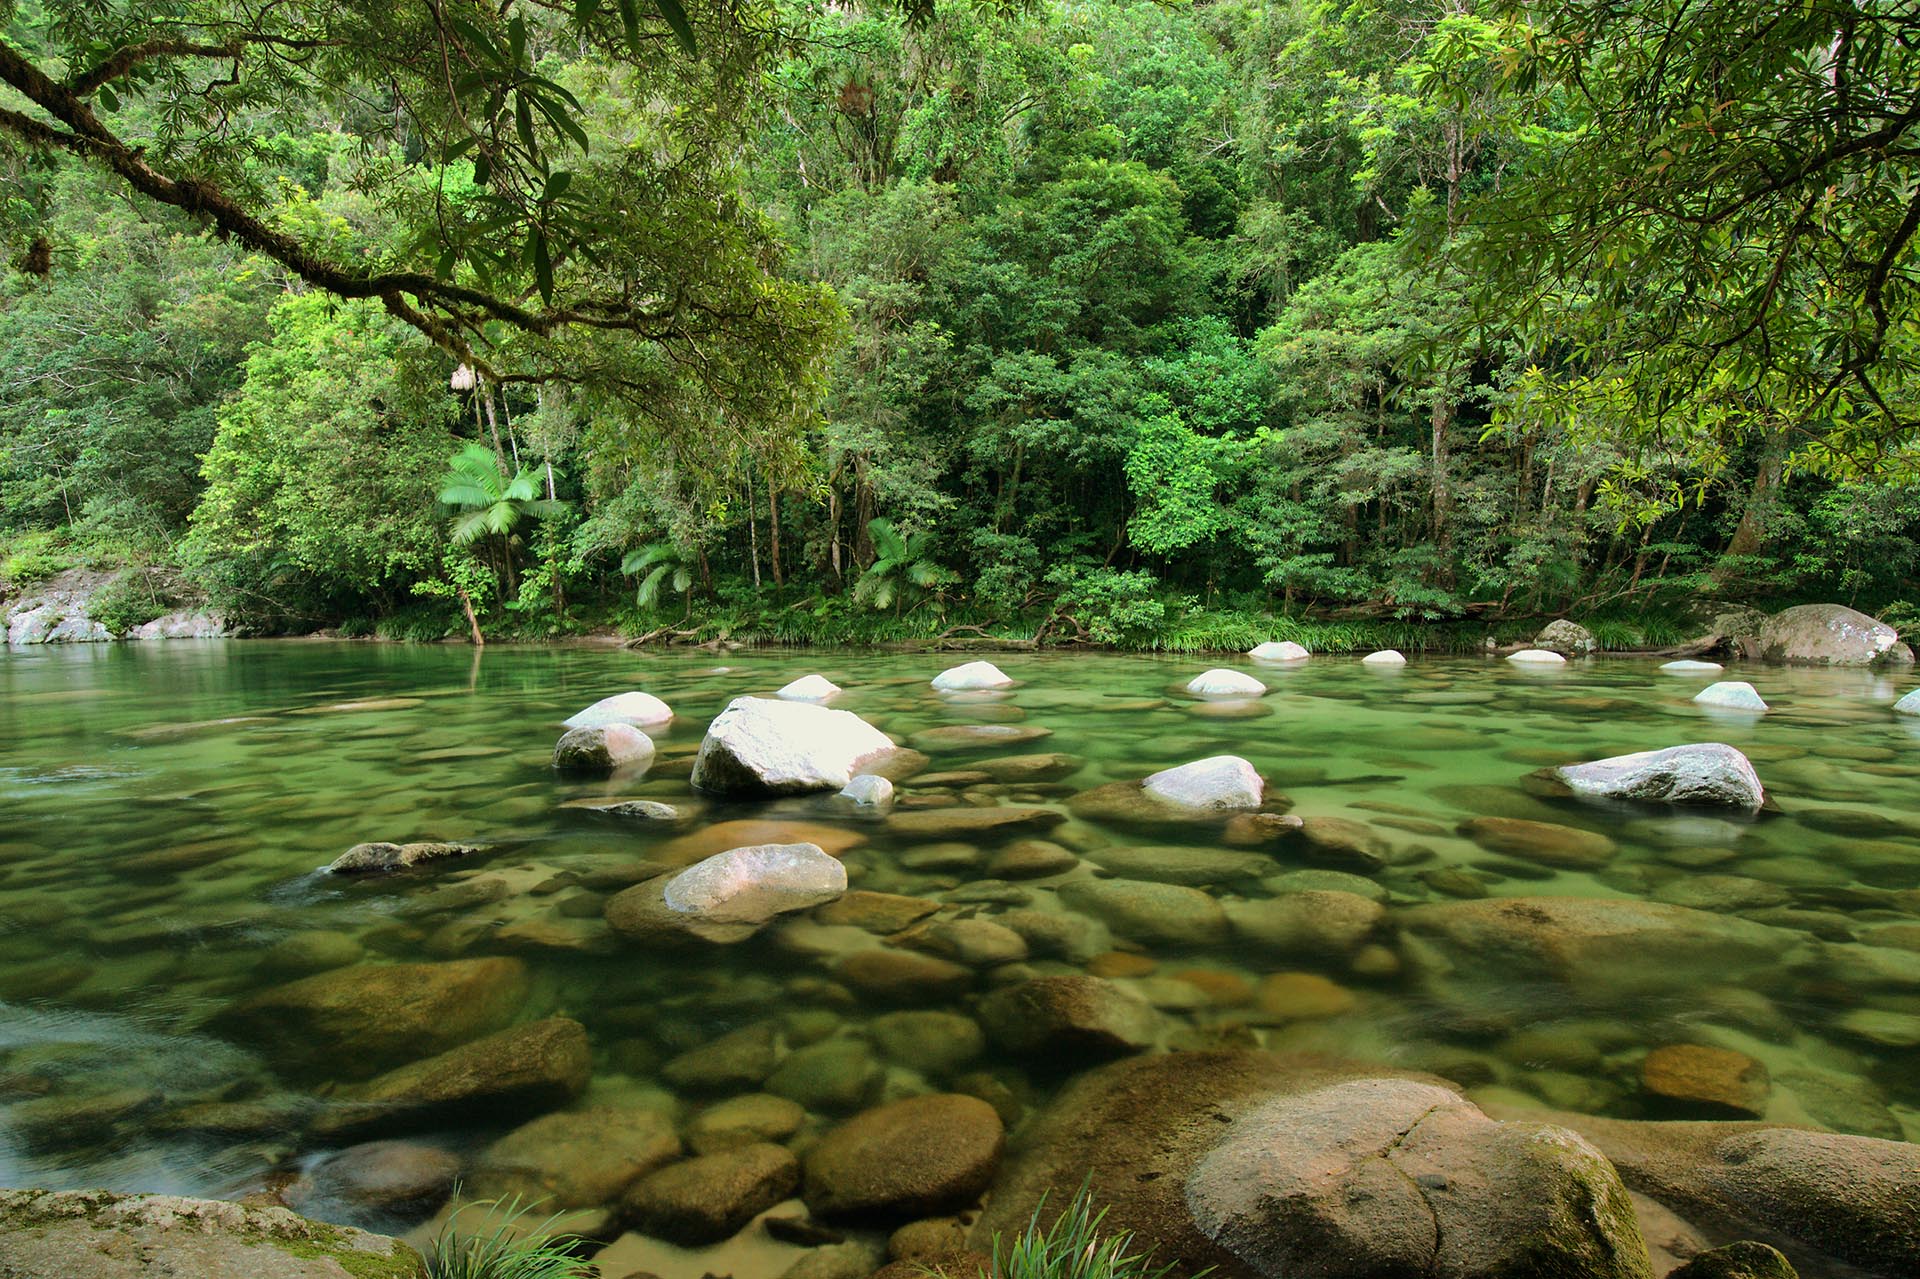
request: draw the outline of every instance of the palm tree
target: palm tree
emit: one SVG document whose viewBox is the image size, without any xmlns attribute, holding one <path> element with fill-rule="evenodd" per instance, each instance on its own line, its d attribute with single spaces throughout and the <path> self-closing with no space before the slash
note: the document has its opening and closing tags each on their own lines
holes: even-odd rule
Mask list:
<svg viewBox="0 0 1920 1279">
<path fill-rule="evenodd" d="M 645 573 L 637 589 L 636 602 L 641 608 L 650 609 L 657 604 L 662 586 L 670 580 L 673 590 L 682 594 L 685 601 L 685 615 L 691 615 L 690 589 L 693 581 L 693 563 L 679 547 L 668 541 L 657 541 L 627 553 L 621 564 L 621 572 L 626 575 Z"/>
<path fill-rule="evenodd" d="M 903 598 L 916 588 L 933 591 L 936 600 L 941 598 L 941 588 L 957 580 L 957 574 L 934 561 L 930 555 L 931 537 L 925 530 L 903 539 L 889 520 L 877 518 L 869 521 L 867 528 L 875 548 L 876 558 L 854 585 L 854 599 L 877 610 L 893 605 L 897 615 Z"/>
<path fill-rule="evenodd" d="M 479 443 L 469 443 L 449 461 L 449 472 L 443 477 L 437 500 L 459 512 L 453 520 L 450 535 L 455 545 L 466 546 L 485 538 L 497 538 L 510 591 L 517 591 L 512 559 L 512 530 L 524 519 L 548 518 L 566 511 L 566 502 L 541 495 L 537 475 L 521 467 L 509 478 L 499 456 Z"/>
</svg>

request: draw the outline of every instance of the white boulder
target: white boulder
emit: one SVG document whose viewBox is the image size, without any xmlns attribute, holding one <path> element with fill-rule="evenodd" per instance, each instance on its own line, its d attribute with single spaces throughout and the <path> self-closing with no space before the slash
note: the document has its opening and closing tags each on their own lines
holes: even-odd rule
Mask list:
<svg viewBox="0 0 1920 1279">
<path fill-rule="evenodd" d="M 1014 680 L 989 661 L 981 660 L 954 667 L 942 672 L 930 682 L 936 691 L 957 691 L 1004 688 L 1013 684 Z"/>
<path fill-rule="evenodd" d="M 859 806 L 880 807 L 891 803 L 894 797 L 894 786 L 888 778 L 872 774 L 864 774 L 853 778 L 837 794 Z"/>
<path fill-rule="evenodd" d="M 667 910 L 710 924 L 760 925 L 782 913 L 805 909 L 838 899 L 848 889 L 845 866 L 813 843 L 750 845 L 716 854 L 675 875 L 665 885 L 662 896 Z"/>
<path fill-rule="evenodd" d="M 810 674 L 792 681 L 778 690 L 775 696 L 784 700 L 804 702 L 823 702 L 843 690 L 819 674 Z"/>
<path fill-rule="evenodd" d="M 1694 660 L 1674 660 L 1663 664 L 1658 668 L 1661 673 L 1680 676 L 1711 674 L 1716 674 L 1723 670 L 1723 666 L 1718 663 Z"/>
<path fill-rule="evenodd" d="M 1363 664 L 1381 667 L 1393 667 L 1404 666 L 1408 660 L 1400 651 L 1393 649 L 1387 649 L 1370 653 L 1361 659 Z"/>
<path fill-rule="evenodd" d="M 1903 714 L 1920 715 L 1920 689 L 1916 689 L 1902 697 L 1893 704 L 1893 710 Z"/>
<path fill-rule="evenodd" d="M 1309 650 L 1297 643 L 1291 641 L 1269 642 L 1260 643 L 1247 654 L 1255 660 L 1282 662 L 1302 661 L 1310 657 Z"/>
<path fill-rule="evenodd" d="M 590 775 L 607 775 L 619 769 L 634 767 L 650 761 L 655 752 L 654 744 L 646 734 L 626 723 L 614 722 L 603 725 L 569 729 L 558 741 L 553 752 L 552 766 L 561 772 Z"/>
<path fill-rule="evenodd" d="M 1264 684 L 1250 675 L 1234 670 L 1216 668 L 1202 673 L 1189 681 L 1185 687 L 1188 692 L 1205 697 L 1234 697 L 1257 696 L 1264 694 L 1267 690 Z"/>
<path fill-rule="evenodd" d="M 739 696 L 711 723 L 696 758 L 691 780 L 695 788 L 727 795 L 777 795 L 841 789 L 847 785 L 860 764 L 895 748 L 891 739 L 855 714 L 812 704 Z"/>
<path fill-rule="evenodd" d="M 567 728 L 588 728 L 617 723 L 640 726 L 661 724 L 673 719 L 673 711 L 660 699 L 644 692 L 632 691 L 604 698 L 563 721 Z"/>
<path fill-rule="evenodd" d="M 1223 755 L 1204 759 L 1158 772 L 1146 778 L 1142 784 L 1144 790 L 1159 799 L 1186 807 L 1225 810 L 1256 808 L 1263 802 L 1264 782 L 1252 765 L 1242 757 Z"/>
<path fill-rule="evenodd" d="M 1595 798 L 1651 802 L 1712 805 L 1757 810 L 1763 805 L 1765 797 L 1761 782 L 1747 757 L 1729 744 L 1698 743 L 1630 754 L 1556 769 L 1553 773 L 1575 794 Z"/>
<path fill-rule="evenodd" d="M 1751 711 L 1766 711 L 1768 706 L 1750 683 L 1742 681 L 1721 681 L 1711 685 L 1697 694 L 1692 700 L 1702 706 Z"/>
<path fill-rule="evenodd" d="M 1506 660 L 1512 663 L 1534 665 L 1557 665 L 1564 664 L 1566 659 L 1562 654 L 1544 649 L 1525 649 L 1509 655 Z"/>
</svg>

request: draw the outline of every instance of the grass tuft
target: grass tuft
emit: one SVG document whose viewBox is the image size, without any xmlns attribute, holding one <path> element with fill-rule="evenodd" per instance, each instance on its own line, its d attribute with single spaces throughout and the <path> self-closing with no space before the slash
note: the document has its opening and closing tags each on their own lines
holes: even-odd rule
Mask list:
<svg viewBox="0 0 1920 1279">
<path fill-rule="evenodd" d="M 562 1214 L 555 1214 L 530 1227 L 522 1224 L 536 1205 L 514 1197 L 462 1205 L 435 1239 L 425 1258 L 422 1279 L 593 1279 L 597 1271 L 573 1252 L 579 1241 L 572 1236 L 554 1234 L 551 1230 Z M 486 1209 L 475 1230 L 462 1229 L 460 1217 L 474 1207 Z"/>
<path fill-rule="evenodd" d="M 1174 1269 L 1171 1264 L 1154 1266 L 1151 1249 L 1134 1252 L 1131 1232 L 1101 1233 L 1108 1207 L 1094 1208 L 1089 1184 L 1085 1183 L 1051 1226 L 1042 1228 L 1041 1217 L 1047 1203 L 1043 1196 L 1026 1228 L 1009 1242 L 996 1235 L 993 1243 L 991 1279 L 1163 1279 Z"/>
</svg>

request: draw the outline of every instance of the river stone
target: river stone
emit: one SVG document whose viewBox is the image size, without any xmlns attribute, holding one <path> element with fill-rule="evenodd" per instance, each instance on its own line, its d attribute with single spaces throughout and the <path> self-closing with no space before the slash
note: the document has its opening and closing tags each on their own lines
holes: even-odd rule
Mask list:
<svg viewBox="0 0 1920 1279">
<path fill-rule="evenodd" d="M 1028 946 L 1019 934 L 993 921 L 979 918 L 965 918 L 935 922 L 920 930 L 905 942 L 918 949 L 970 967 L 980 968 L 1024 961 L 1028 956 Z"/>
<path fill-rule="evenodd" d="M 908 739 L 909 745 L 922 751 L 975 751 L 1022 744 L 1041 740 L 1052 735 L 1052 730 L 1040 726 L 1005 724 L 966 724 L 936 727 L 912 734 Z"/>
<path fill-rule="evenodd" d="M 1119 935 L 1148 944 L 1180 946 L 1212 945 L 1224 941 L 1228 934 L 1227 918 L 1219 902 L 1207 893 L 1180 885 L 1129 880 L 1082 880 L 1063 885 L 1058 892 L 1062 901 L 1099 918 Z"/>
<path fill-rule="evenodd" d="M 1767 711 L 1768 706 L 1750 683 L 1742 681 L 1721 681 L 1713 684 L 1695 695 L 1691 700 L 1696 704 L 1727 709 L 1751 711 Z"/>
<path fill-rule="evenodd" d="M 1236 756 L 1224 755 L 1211 757 L 1154 773 L 1143 781 L 1142 788 L 1146 793 L 1164 801 L 1182 806 L 1212 810 L 1257 809 L 1263 801 L 1264 782 L 1248 761 Z"/>
<path fill-rule="evenodd" d="M 831 926 L 854 926 L 873 933 L 884 934 L 898 932 L 940 910 L 940 903 L 922 898 L 867 890 L 851 890 L 840 898 L 817 909 L 813 916 L 816 922 Z"/>
<path fill-rule="evenodd" d="M 1071 871 L 1079 864 L 1076 855 L 1062 845 L 1048 840 L 1029 838 L 1015 841 L 993 854 L 984 871 L 990 878 L 1011 880 L 1049 877 Z"/>
<path fill-rule="evenodd" d="M 863 774 L 854 777 L 838 792 L 839 796 L 859 806 L 878 808 L 891 804 L 894 798 L 894 787 L 892 782 L 885 778 L 874 774 Z"/>
<path fill-rule="evenodd" d="M 418 842 L 403 844 L 370 842 L 355 845 L 329 864 L 327 871 L 336 874 L 384 873 L 409 869 L 426 862 L 468 856 L 483 850 L 483 845 L 448 842 Z"/>
<path fill-rule="evenodd" d="M 1572 656 L 1592 653 L 1598 646 L 1596 638 L 1588 629 L 1567 619 L 1556 619 L 1545 626 L 1536 636 L 1533 641 L 1535 648 Z"/>
<path fill-rule="evenodd" d="M 707 823 L 649 850 L 649 856 L 669 865 L 684 866 L 732 849 L 761 844 L 811 844 L 836 857 L 867 842 L 866 835 L 851 826 L 783 818 L 771 819 L 740 819 Z"/>
<path fill-rule="evenodd" d="M 1602 1154 L 1571 1131 L 1544 1125 L 1498 1123 L 1447 1089 L 1399 1079 L 1361 1079 L 1273 1101 L 1234 1121 L 1221 1142 L 1186 1176 L 1185 1195 L 1196 1227 L 1268 1279 L 1379 1279 L 1383 1276 L 1419 1276 L 1423 1279 L 1501 1279 L 1521 1275 L 1577 1279 L 1648 1279 L 1651 1269 L 1626 1190 Z"/>
<path fill-rule="evenodd" d="M 953 807 L 896 812 L 887 819 L 887 830 L 905 839 L 922 841 L 978 840 L 1041 833 L 1063 822 L 1066 815 L 1051 809 L 1011 806 L 995 806 L 986 808 Z"/>
<path fill-rule="evenodd" d="M 670 878 L 661 891 L 667 909 L 692 916 L 705 923 L 763 925 L 779 914 L 806 909 L 834 900 L 847 890 L 846 866 L 814 844 L 762 844 L 733 849 L 708 858 Z"/>
<path fill-rule="evenodd" d="M 382 965 L 360 964 L 331 970 L 262 991 L 217 1014 L 208 1025 L 214 1032 L 235 1037 L 285 1069 L 350 1077 L 371 1075 L 390 1065 L 438 1052 L 508 1024 L 525 1001 L 529 987 L 528 969 L 519 959 L 491 957 L 438 963 Z"/>
<path fill-rule="evenodd" d="M 604 698 L 565 720 L 563 725 L 570 729 L 602 727 L 615 724 L 643 727 L 664 724 L 673 719 L 673 713 L 666 703 L 652 695 L 637 690 Z"/>
<path fill-rule="evenodd" d="M 1083 962 L 1107 949 L 1109 942 L 1107 931 L 1101 923 L 1076 913 L 1017 909 L 995 916 L 998 922 L 1020 934 L 1034 954 L 1075 962 Z"/>
<path fill-rule="evenodd" d="M 1334 957 L 1352 953 L 1383 925 L 1387 912 L 1380 903 L 1347 891 L 1296 891 L 1272 898 L 1227 902 L 1223 909 L 1238 940 L 1277 954 L 1299 957 Z"/>
<path fill-rule="evenodd" d="M 1601 834 L 1557 824 L 1502 817 L 1480 817 L 1461 822 L 1458 832 L 1491 851 L 1557 867 L 1577 869 L 1595 869 L 1612 861 L 1618 850 L 1613 840 Z"/>
<path fill-rule="evenodd" d="M 1391 847 L 1364 822 L 1336 816 L 1311 816 L 1302 818 L 1297 834 L 1305 843 L 1309 860 L 1334 868 L 1369 875 L 1386 867 L 1390 856 Z"/>
<path fill-rule="evenodd" d="M 1543 649 L 1524 649 L 1506 656 L 1506 660 L 1511 663 L 1522 665 L 1556 666 L 1565 664 L 1566 659 L 1562 654 Z"/>
<path fill-rule="evenodd" d="M 1209 849 L 1183 845 L 1157 846 L 1115 845 L 1089 854 L 1089 860 L 1124 879 L 1196 886 L 1203 886 L 1255 879 L 1273 869 L 1274 860 L 1261 854 Z"/>
<path fill-rule="evenodd" d="M 1200 697 L 1245 697 L 1262 695 L 1268 690 L 1261 681 L 1243 672 L 1220 668 L 1214 668 L 1194 677 L 1184 686 L 1188 692 Z"/>
<path fill-rule="evenodd" d="M 940 1010 L 912 1010 L 885 1014 L 868 1022 L 867 1033 L 886 1059 L 933 1078 L 948 1075 L 973 1062 L 984 1050 L 986 1038 L 978 1022 L 964 1014 Z"/>
<path fill-rule="evenodd" d="M 1755 1241 L 1739 1241 L 1724 1246 L 1700 1252 L 1669 1273 L 1665 1279 L 1799 1279 L 1798 1273 L 1784 1255 L 1771 1246 Z"/>
<path fill-rule="evenodd" d="M 1255 991 L 1254 1000 L 1265 1014 L 1284 1021 L 1318 1020 L 1342 1015 L 1352 1010 L 1358 1002 L 1352 992 L 1320 974 L 1304 972 L 1281 972 L 1269 974 L 1261 980 Z"/>
<path fill-rule="evenodd" d="M 445 1150 L 411 1141 L 385 1140 L 356 1144 L 329 1155 L 282 1192 L 290 1206 L 322 1214 L 343 1206 L 360 1211 L 400 1217 L 423 1216 L 434 1212 L 450 1195 L 462 1168 L 459 1157 Z"/>
<path fill-rule="evenodd" d="M 817 705 L 751 697 L 737 697 L 712 721 L 696 758 L 691 779 L 695 788 L 729 796 L 784 795 L 843 788 L 863 764 L 894 750 L 893 740 L 854 714 Z"/>
<path fill-rule="evenodd" d="M 361 942 L 345 933 L 322 929 L 307 929 L 288 934 L 262 952 L 259 958 L 262 966 L 276 973 L 304 975 L 341 967 L 364 959 L 366 952 Z"/>
<path fill-rule="evenodd" d="M 563 1106 L 584 1091 L 591 1071 L 590 1051 L 584 1027 L 569 1018 L 555 1017 L 509 1029 L 393 1071 L 336 1095 L 340 1104 L 321 1114 L 313 1129 L 316 1135 L 330 1138 L 423 1131 L 475 1120 L 497 1123 L 515 1121 Z"/>
<path fill-rule="evenodd" d="M 1407 659 L 1400 651 L 1393 649 L 1385 649 L 1369 653 L 1360 659 L 1363 664 L 1378 667 L 1397 667 L 1406 665 Z"/>
<path fill-rule="evenodd" d="M 1764 1113 L 1771 1085 L 1765 1066 L 1742 1053 L 1710 1045 L 1685 1043 L 1662 1046 L 1651 1051 L 1642 1063 L 1641 1082 L 1648 1095 L 1706 1115 L 1734 1115 L 1756 1118 Z"/>
<path fill-rule="evenodd" d="M 885 1002 L 917 1004 L 951 998 L 972 987 L 974 977 L 973 970 L 941 958 L 887 947 L 855 952 L 842 959 L 834 970 L 840 981 L 857 992 Z"/>
<path fill-rule="evenodd" d="M 775 696 L 784 700 L 806 702 L 825 701 L 843 690 L 821 675 L 810 674 L 791 681 L 776 692 Z"/>
<path fill-rule="evenodd" d="M 1766 801 L 1761 782 L 1745 755 L 1731 746 L 1719 743 L 1698 743 L 1630 754 L 1556 769 L 1552 773 L 1575 794 L 1593 798 L 1680 804 L 1696 804 L 1756 810 Z"/>
<path fill-rule="evenodd" d="M 1290 641 L 1268 641 L 1260 644 L 1248 652 L 1248 656 L 1257 660 L 1280 662 L 1292 662 L 1306 660 L 1311 656 L 1310 651 L 1300 644 Z"/>
<path fill-rule="evenodd" d="M 993 1107 L 978 1098 L 955 1093 L 910 1098 L 863 1112 L 828 1132 L 808 1150 L 804 1161 L 802 1197 L 811 1211 L 826 1219 L 899 1221 L 970 1208 L 991 1183 L 1004 1147 L 1004 1127 Z"/>
<path fill-rule="evenodd" d="M 1654 991 L 1695 989 L 1703 972 L 1725 982 L 1790 967 L 1807 949 L 1799 935 L 1739 918 L 1653 902 L 1619 898 L 1514 897 L 1451 901 L 1418 906 L 1399 913 L 1403 928 L 1438 943 L 1456 967 L 1504 980 L 1516 972 L 1535 973 L 1569 983 L 1596 998 L 1616 1000 Z"/>
<path fill-rule="evenodd" d="M 1013 684 L 1014 680 L 989 661 L 980 660 L 947 669 L 932 679 L 931 686 L 938 691 L 962 691 L 1004 688 Z"/>
<path fill-rule="evenodd" d="M 463 1188 L 467 1198 L 494 1199 L 517 1194 L 525 1202 L 542 1202 L 548 1210 L 585 1208 L 614 1203 L 632 1182 L 681 1156 L 681 1143 L 670 1115 L 661 1110 L 641 1107 L 597 1106 L 581 1110 L 556 1112 L 531 1121 L 491 1143 L 479 1156 Z"/>
<path fill-rule="evenodd" d="M 792 1100 L 811 1111 L 827 1113 L 849 1113 L 871 1102 L 882 1081 L 882 1071 L 864 1042 L 849 1038 L 836 1038 L 805 1046 L 788 1055 L 764 1086 L 767 1092 Z"/>
<path fill-rule="evenodd" d="M 1903 714 L 1920 715 L 1920 689 L 1916 689 L 1899 698 L 1893 705 L 1893 710 Z"/>
<path fill-rule="evenodd" d="M 1080 756 L 1059 752 L 1047 752 L 991 758 L 971 763 L 968 769 L 982 773 L 990 780 L 1010 785 L 1016 785 L 1055 781 L 1065 778 L 1080 770 L 1085 762 Z"/>
<path fill-rule="evenodd" d="M 1087 976 L 1040 977 L 996 991 L 983 1000 L 977 1011 L 990 1039 L 1006 1051 L 1047 1064 L 1062 1065 L 1114 1057 L 1149 1048 L 1159 1029 L 1156 1014 L 1144 1000 L 1103 979 Z"/>
<path fill-rule="evenodd" d="M 1881 1009 L 1857 1008 L 1841 1013 L 1832 1023 L 1835 1030 L 1851 1039 L 1891 1049 L 1920 1049 L 1920 1013 L 1904 1013 Z"/>
<path fill-rule="evenodd" d="M 1658 668 L 1661 673 L 1680 676 L 1714 674 L 1724 670 L 1722 664 L 1713 662 L 1694 660 L 1675 660 L 1663 664 Z"/>
<path fill-rule="evenodd" d="M 690 1159 L 655 1171 L 632 1185 L 621 1202 L 620 1217 L 644 1234 L 689 1248 L 717 1243 L 736 1234 L 755 1217 L 788 1197 L 798 1185 L 799 1169 L 793 1154 L 774 1144 L 756 1144 Z"/>
<path fill-rule="evenodd" d="M 770 1075 L 779 1063 L 775 1029 L 768 1023 L 758 1023 L 733 1030 L 671 1059 L 661 1067 L 661 1077 L 676 1088 L 701 1094 L 735 1092 L 754 1089 Z"/>
<path fill-rule="evenodd" d="M 11 1279 L 157 1279 L 161 1275 L 198 1279 L 409 1279 L 422 1273 L 422 1260 L 412 1248 L 393 1238 L 305 1219 L 286 1209 L 161 1195 L 125 1195 L 103 1191 L 0 1190 L 0 1273 Z"/>
<path fill-rule="evenodd" d="M 557 742 L 553 752 L 552 767 L 559 772 L 583 776 L 605 776 L 621 769 L 643 764 L 651 760 L 655 748 L 650 738 L 638 729 L 618 722 L 599 726 L 569 729 Z"/>
<path fill-rule="evenodd" d="M 1656 888 L 1652 895 L 1655 900 L 1670 904 L 1711 911 L 1739 911 L 1781 906 L 1791 900 L 1791 893 L 1779 885 L 1739 875 L 1698 874 L 1681 876 Z"/>
<path fill-rule="evenodd" d="M 1856 610 L 1833 604 L 1812 604 L 1789 608 L 1765 619 L 1755 640 L 1756 655 L 1762 660 L 1779 663 L 1862 666 L 1885 660 L 1901 660 L 1904 649 L 1894 628 Z"/>
<path fill-rule="evenodd" d="M 687 1142 L 697 1154 L 707 1154 L 762 1142 L 780 1142 L 798 1132 L 805 1121 L 805 1108 L 790 1099 L 763 1093 L 751 1093 L 730 1098 L 701 1112 L 688 1124 Z"/>
</svg>

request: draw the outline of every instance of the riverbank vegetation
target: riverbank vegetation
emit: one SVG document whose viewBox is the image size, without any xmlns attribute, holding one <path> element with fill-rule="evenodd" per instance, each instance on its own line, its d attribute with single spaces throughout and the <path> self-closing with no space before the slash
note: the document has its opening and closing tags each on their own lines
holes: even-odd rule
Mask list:
<svg viewBox="0 0 1920 1279">
<path fill-rule="evenodd" d="M 546 636 L 608 626 L 653 639 L 852 642 L 979 636 L 1193 650 L 1296 637 L 1312 647 L 1467 647 L 1572 612 L 1616 647 L 1679 642 L 1705 601 L 1835 599 L 1902 619 L 1920 557 L 1920 488 L 1914 487 L 1917 56 L 1877 7 L 1841 3 L 1785 12 L 1756 4 L 1311 0 L 818 6 L 779 4 L 440 7 L 437 25 L 366 6 L 189 6 L 178 41 L 152 41 L 154 12 L 57 5 L 12 14 L 6 36 L 8 230 L 18 256 L 0 299 L 0 573 L 13 588 L 74 564 L 117 570 L 106 608 L 114 630 L 196 600 L 261 631 Z"/>
</svg>

